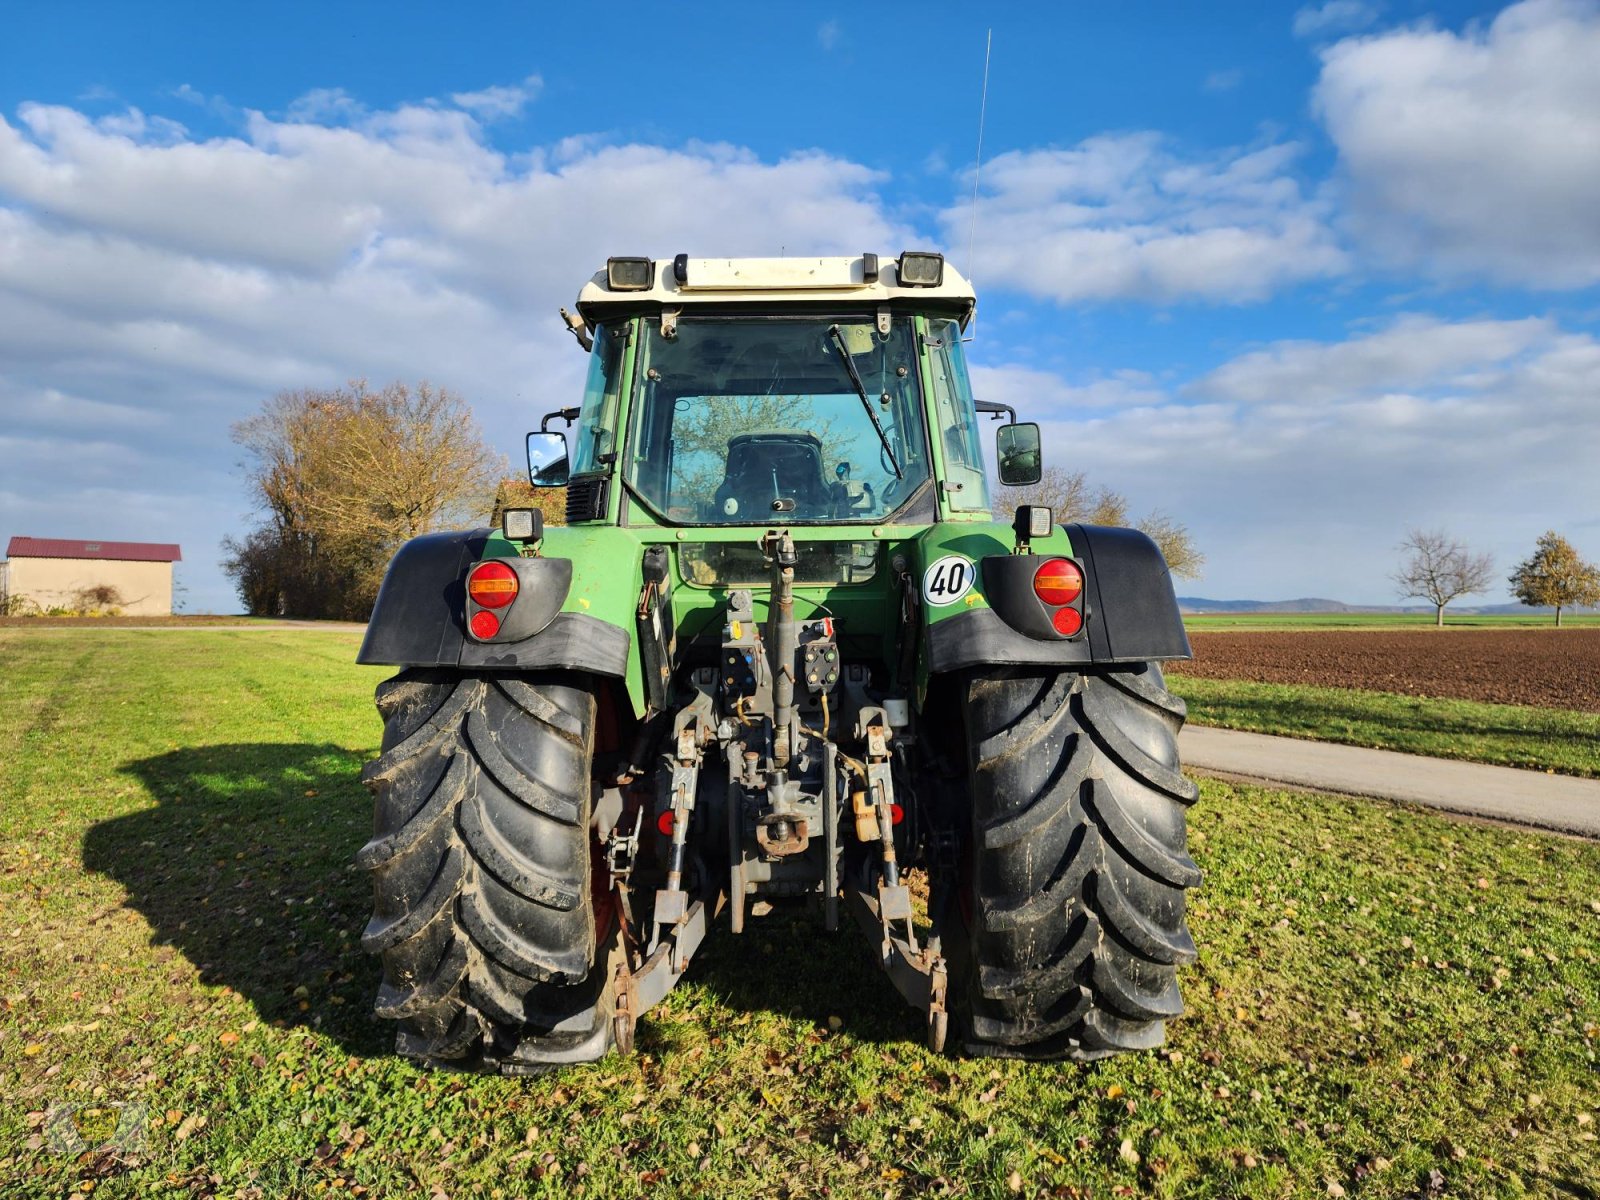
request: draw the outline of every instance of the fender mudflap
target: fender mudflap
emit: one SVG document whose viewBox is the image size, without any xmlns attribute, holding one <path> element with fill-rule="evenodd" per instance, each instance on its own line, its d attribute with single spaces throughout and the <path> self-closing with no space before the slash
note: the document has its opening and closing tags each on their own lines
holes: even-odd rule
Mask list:
<svg viewBox="0 0 1600 1200">
<path fill-rule="evenodd" d="M 1029 637 L 1008 626 L 992 608 L 974 608 L 939 621 L 928 629 L 928 671 L 937 674 L 980 665 L 1090 665 L 1093 661 L 1088 641 L 1043 642 Z"/>
<path fill-rule="evenodd" d="M 927 663 L 934 674 L 980 665 L 1103 665 L 1190 658 L 1191 654 L 1167 566 L 1157 545 L 1138 530 L 1070 524 L 1064 527 L 1085 577 L 1086 626 L 1082 637 L 1073 639 L 1023 632 L 1001 616 L 1016 606 L 989 598 L 991 607 L 973 608 L 933 623 L 928 630 Z"/>
<path fill-rule="evenodd" d="M 525 669 L 567 668 L 616 677 L 625 677 L 632 640 L 625 629 L 583 613 L 558 613 L 538 634 L 514 643 L 478 643 L 467 638 L 464 627 L 465 577 L 472 564 L 480 560 L 490 529 L 424 534 L 405 543 L 390 562 L 356 662 L 363 664 Z"/>
<path fill-rule="evenodd" d="M 400 547 L 388 567 L 358 656 L 357 663 L 428 666 L 457 665 L 466 634 L 461 623 L 465 604 L 464 578 L 470 564 L 480 557 L 491 530 L 479 529 L 428 534 L 413 538 Z"/>
<path fill-rule="evenodd" d="M 1121 663 L 1192 658 L 1192 654 L 1175 595 L 1169 568 L 1156 543 L 1147 535 L 1135 529 L 1070 524 L 1064 528 L 1084 567 L 1093 619 L 1086 624 L 1095 662 Z"/>
<path fill-rule="evenodd" d="M 625 676 L 632 643 L 629 633 L 620 627 L 585 614 L 564 612 L 557 615 L 543 631 L 521 642 L 509 643 L 463 642 L 457 662 L 459 666 L 518 669 L 567 668 L 620 678 Z"/>
</svg>

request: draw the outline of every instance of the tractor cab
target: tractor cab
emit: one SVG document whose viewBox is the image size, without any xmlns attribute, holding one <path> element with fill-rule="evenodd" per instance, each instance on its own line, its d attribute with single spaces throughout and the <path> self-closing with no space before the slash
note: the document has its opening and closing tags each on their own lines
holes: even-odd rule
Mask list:
<svg viewBox="0 0 1600 1200">
<path fill-rule="evenodd" d="M 937 255 L 909 254 L 882 264 L 875 255 L 828 259 L 615 259 L 584 288 L 570 324 L 592 356 L 582 407 L 557 414 L 574 422 L 569 478 L 553 478 L 543 465 L 566 454 L 546 433 L 530 441 L 534 482 L 569 484 L 568 520 L 699 527 L 929 523 L 944 518 L 987 519 L 991 504 L 977 417 L 960 340 L 976 301 L 967 282 Z"/>
</svg>

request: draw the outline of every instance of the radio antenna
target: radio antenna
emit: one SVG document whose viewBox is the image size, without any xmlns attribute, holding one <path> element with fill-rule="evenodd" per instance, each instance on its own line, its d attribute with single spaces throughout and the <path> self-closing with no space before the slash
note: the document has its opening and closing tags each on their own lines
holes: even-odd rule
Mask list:
<svg viewBox="0 0 1600 1200">
<path fill-rule="evenodd" d="M 969 247 L 965 265 L 969 279 L 974 275 L 974 253 L 983 148 L 983 141 L 986 118 L 986 105 L 992 45 L 992 27 L 986 31 L 986 43 L 983 79 L 980 103 L 980 112 L 969 230 Z M 973 319 L 966 341 L 972 341 L 975 337 L 977 318 L 976 308 L 974 308 Z"/>
</svg>

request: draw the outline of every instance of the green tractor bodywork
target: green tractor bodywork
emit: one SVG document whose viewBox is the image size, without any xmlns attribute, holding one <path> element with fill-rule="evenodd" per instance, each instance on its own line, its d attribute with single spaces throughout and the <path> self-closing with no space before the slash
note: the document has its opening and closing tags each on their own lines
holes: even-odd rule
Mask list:
<svg viewBox="0 0 1600 1200">
<path fill-rule="evenodd" d="M 777 902 L 816 902 L 829 930 L 846 903 L 902 994 L 928 1014 L 930 1042 L 942 1048 L 951 1014 L 974 1052 L 1080 1058 L 1151 1044 L 1177 1000 L 1170 968 L 1193 955 L 1182 922 L 1182 892 L 1199 878 L 1182 850 L 1182 809 L 1193 797 L 1169 744 L 1183 716 L 1152 663 L 1189 654 L 1165 565 L 1150 539 L 1130 530 L 1058 525 L 1037 507 L 995 520 L 979 418 L 1010 411 L 972 397 L 960 337 L 975 304 L 969 285 L 936 255 L 821 260 L 614 260 L 584 288 L 570 324 L 591 361 L 583 404 L 550 414 L 528 443 L 532 482 L 567 486 L 568 525 L 545 529 L 526 511 L 509 513 L 502 529 L 436 534 L 406 544 L 390 566 L 359 660 L 405 668 L 379 699 L 391 728 L 368 778 L 379 798 L 378 832 L 361 861 L 374 870 L 379 906 L 366 941 L 387 966 L 380 1012 L 402 1020 L 401 1050 L 434 1061 L 472 1055 L 505 1071 L 532 1070 L 631 1047 L 636 1020 L 675 983 L 722 905 L 736 930 Z M 496 764 L 525 712 L 545 713 L 524 684 L 577 714 L 585 779 L 554 779 L 535 739 L 518 771 Z M 576 835 L 517 822 L 546 787 L 570 791 L 590 845 L 559 843 Z M 1037 426 L 999 426 L 1001 479 L 1038 479 Z M 583 937 L 541 946 L 541 888 L 584 907 Z M 917 937 L 903 871 L 928 871 L 932 937 Z M 458 756 L 506 792 L 505 813 L 465 798 Z M 1053 864 L 1040 876 L 1006 847 L 1057 835 Z M 1055 764 L 1037 779 L 1012 778 L 1028 759 Z M 1129 951 L 1125 961 L 1095 948 L 1110 937 Z M 1019 914 L 1045 923 L 1018 943 Z"/>
</svg>

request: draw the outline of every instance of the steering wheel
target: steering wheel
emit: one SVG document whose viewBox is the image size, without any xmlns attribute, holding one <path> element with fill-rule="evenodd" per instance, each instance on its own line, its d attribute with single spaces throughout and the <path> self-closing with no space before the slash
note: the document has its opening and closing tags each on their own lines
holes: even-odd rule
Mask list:
<svg viewBox="0 0 1600 1200">
<path fill-rule="evenodd" d="M 893 475 L 895 471 L 888 449 L 887 442 L 893 440 L 896 429 L 894 426 L 886 426 L 884 430 L 885 440 L 880 442 L 879 447 L 880 464 L 884 472 Z"/>
<path fill-rule="evenodd" d="M 885 511 L 889 510 L 901 490 L 903 480 L 899 478 L 894 478 L 883 488 L 881 498 Z"/>
</svg>

